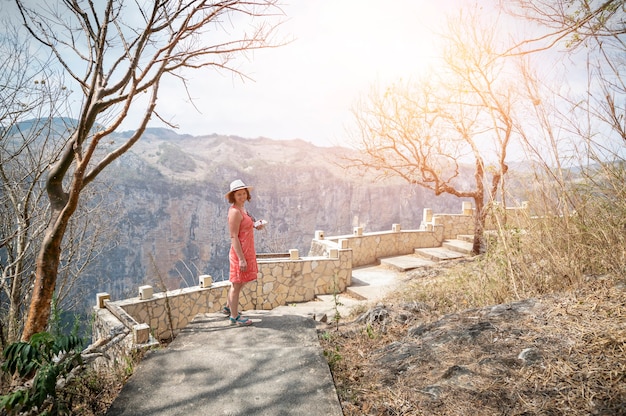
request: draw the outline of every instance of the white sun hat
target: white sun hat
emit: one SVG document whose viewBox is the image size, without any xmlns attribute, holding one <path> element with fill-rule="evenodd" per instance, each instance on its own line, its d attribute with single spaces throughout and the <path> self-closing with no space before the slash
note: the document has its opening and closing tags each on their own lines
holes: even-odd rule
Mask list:
<svg viewBox="0 0 626 416">
<path fill-rule="evenodd" d="M 250 192 L 253 188 L 254 187 L 245 185 L 243 181 L 239 179 L 238 179 L 230 183 L 230 191 L 225 194 L 225 198 L 228 199 L 229 194 L 238 190 L 243 189 L 248 189 Z"/>
</svg>

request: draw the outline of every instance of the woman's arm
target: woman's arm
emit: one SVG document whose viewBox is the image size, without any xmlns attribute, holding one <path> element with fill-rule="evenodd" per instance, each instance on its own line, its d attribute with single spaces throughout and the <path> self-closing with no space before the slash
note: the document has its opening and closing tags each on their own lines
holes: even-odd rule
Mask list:
<svg viewBox="0 0 626 416">
<path fill-rule="evenodd" d="M 238 237 L 240 225 L 243 218 L 241 212 L 237 209 L 230 207 L 228 214 L 228 221 L 231 244 L 235 251 L 239 260 L 239 269 L 242 271 L 246 271 L 247 267 L 247 262 L 246 262 L 241 243 Z"/>
</svg>

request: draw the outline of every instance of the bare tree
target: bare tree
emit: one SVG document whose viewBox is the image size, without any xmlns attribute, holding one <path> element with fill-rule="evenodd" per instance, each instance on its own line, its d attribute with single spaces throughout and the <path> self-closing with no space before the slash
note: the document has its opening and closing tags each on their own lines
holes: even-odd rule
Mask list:
<svg viewBox="0 0 626 416">
<path fill-rule="evenodd" d="M 58 102 L 63 102 L 63 92 L 49 85 L 44 62 L 38 61 L 28 54 L 28 44 L 20 39 L 16 31 L 6 30 L 4 41 L 0 47 L 0 125 L 0 169 L 1 201 L 0 256 L 2 271 L 0 282 L 7 310 L 2 311 L 2 320 L 6 322 L 8 341 L 14 340 L 21 325 L 22 314 L 33 276 L 34 252 L 32 239 L 40 236 L 45 224 L 45 217 L 41 211 L 43 194 L 41 179 L 48 161 L 49 152 L 55 152 L 52 143 L 44 153 L 40 144 L 47 139 L 42 133 L 50 123 L 49 113 L 53 112 Z M 19 123 L 26 118 L 38 118 L 38 122 L 29 123 L 26 131 L 19 129 Z"/>
<path fill-rule="evenodd" d="M 575 69 L 579 80 L 577 89 L 564 91 L 562 78 L 558 80 L 558 86 L 550 85 L 550 81 L 524 70 L 526 89 L 532 99 L 538 104 L 534 109 L 539 123 L 547 135 L 548 141 L 552 141 L 553 166 L 559 163 L 559 150 L 554 144 L 555 129 L 566 130 L 578 146 L 586 143 L 585 158 L 598 162 L 623 157 L 623 146 L 626 142 L 626 82 L 623 76 L 626 66 L 626 2 L 615 0 L 558 0 L 554 1 L 540 0 L 516 0 L 501 3 L 502 8 L 513 16 L 520 17 L 535 24 L 541 35 L 514 42 L 514 46 L 504 51 L 503 54 L 539 55 L 542 51 L 551 50 L 566 52 L 563 59 L 575 59 L 583 63 Z M 612 148 L 610 142 L 615 144 L 614 139 L 621 140 L 621 149 Z M 541 156 L 530 143 L 531 150 L 536 156 Z M 589 162 L 580 160 L 582 166 Z M 547 104 L 552 107 L 546 112 Z"/>
<path fill-rule="evenodd" d="M 160 82 L 169 75 L 175 77 L 186 87 L 185 70 L 213 67 L 244 76 L 233 64 L 234 56 L 251 50 L 272 46 L 275 26 L 267 23 L 281 13 L 274 0 L 242 1 L 208 1 L 204 0 L 144 2 L 109 0 L 101 2 L 64 0 L 42 4 L 15 0 L 26 27 L 32 37 L 50 50 L 65 73 L 78 87 L 82 98 L 77 127 L 68 134 L 65 148 L 47 172 L 46 191 L 50 203 L 48 223 L 37 258 L 33 294 L 21 339 L 27 340 L 35 333 L 45 329 L 49 318 L 51 302 L 56 285 L 61 254 L 61 244 L 83 191 L 105 168 L 131 148 L 141 137 L 150 119 L 156 117 L 165 122 L 156 110 Z M 143 114 L 133 135 L 123 142 L 106 141 L 113 148 L 105 151 L 105 138 L 113 133 L 136 106 L 141 106 Z M 251 33 L 240 29 L 250 23 Z"/>
<path fill-rule="evenodd" d="M 590 39 L 601 39 L 609 42 L 626 34 L 626 26 L 624 22 L 626 11 L 626 3 L 622 0 L 500 0 L 500 7 L 508 13 L 535 23 L 543 29 L 540 35 L 531 36 L 514 44 L 507 52 L 514 53 L 528 54 L 556 47 L 563 41 L 565 46 L 574 49 L 583 45 Z"/>
<path fill-rule="evenodd" d="M 514 117 L 513 106 L 517 96 L 510 64 L 496 55 L 496 32 L 480 22 L 478 13 L 462 14 L 449 22 L 448 46 L 444 53 L 442 66 L 434 73 L 413 82 L 399 82 L 383 91 L 374 91 L 366 101 L 359 104 L 354 111 L 357 127 L 356 144 L 364 155 L 351 159 L 352 164 L 381 171 L 383 175 L 397 175 L 409 182 L 433 190 L 436 195 L 447 193 L 462 198 L 472 198 L 476 208 L 473 247 L 474 254 L 481 251 L 484 226 L 489 203 L 496 200 L 507 172 L 507 150 L 514 134 Z"/>
<path fill-rule="evenodd" d="M 583 111 L 626 143 L 626 105 L 622 99 L 626 94 L 626 85 L 623 75 L 626 64 L 626 3 L 622 0 L 515 0 L 499 2 L 503 10 L 516 17 L 520 17 L 535 24 L 541 35 L 514 42 L 514 45 L 502 53 L 508 55 L 530 55 L 547 50 L 565 50 L 572 54 L 584 52 L 586 61 L 587 89 L 581 96 L 572 95 L 567 97 L 557 91 L 552 91 L 563 100 L 568 118 L 576 124 L 578 117 L 571 117 L 571 113 Z M 588 132 L 578 136 L 587 140 L 592 136 Z M 573 134 L 582 133 L 579 127 L 574 127 Z M 590 119 L 586 115 L 582 120 Z"/>
<path fill-rule="evenodd" d="M 49 68 L 50 60 L 40 60 L 30 52 L 30 44 L 5 20 L 3 41 L 0 45 L 0 131 L 0 294 L 1 303 L 0 320 L 6 330 L 6 337 L 2 339 L 9 342 L 18 339 L 33 284 L 37 243 L 42 237 L 46 226 L 48 202 L 45 195 L 44 181 L 45 173 L 50 163 L 57 159 L 63 147 L 65 134 L 73 127 L 71 121 L 60 117 L 67 109 L 69 91 L 60 83 L 54 82 L 55 74 Z M 109 233 L 111 227 L 101 226 L 102 204 L 96 204 L 96 193 L 92 192 L 83 201 L 83 206 L 68 229 L 68 235 L 63 242 L 63 254 L 59 271 L 59 284 L 56 292 L 57 304 L 64 308 L 71 309 L 73 303 L 81 298 L 77 289 L 78 275 L 105 246 L 102 233 Z M 87 208 L 90 215 L 84 215 Z"/>
<path fill-rule="evenodd" d="M 504 53 L 537 57 L 560 52 L 566 65 L 556 80 L 523 67 L 524 89 L 533 104 L 523 125 L 518 126 L 528 156 L 535 162 L 534 188 L 546 212 L 557 214 L 535 230 L 539 250 L 549 253 L 549 264 L 554 264 L 552 275 L 572 276 L 611 272 L 618 276 L 623 273 L 626 256 L 626 213 L 624 184 L 626 180 L 626 82 L 624 76 L 626 68 L 626 4 L 622 1 L 590 0 L 517 0 L 501 3 L 508 12 L 535 24 L 543 35 L 515 41 Z M 576 82 L 568 82 L 571 75 Z"/>
</svg>

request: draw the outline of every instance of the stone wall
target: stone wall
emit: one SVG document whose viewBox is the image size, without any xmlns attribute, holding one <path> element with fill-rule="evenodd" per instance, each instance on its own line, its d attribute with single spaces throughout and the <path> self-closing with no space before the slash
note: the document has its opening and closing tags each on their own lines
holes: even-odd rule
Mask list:
<svg viewBox="0 0 626 416">
<path fill-rule="evenodd" d="M 312 301 L 316 295 L 342 292 L 351 284 L 352 254 L 351 249 L 332 249 L 328 256 L 300 258 L 296 250 L 292 250 L 289 258 L 258 258 L 259 271 L 257 280 L 244 285 L 240 297 L 240 305 L 243 310 L 260 309 L 269 310 L 288 303 Z M 137 325 L 145 325 L 150 330 L 150 335 L 158 340 L 164 340 L 172 338 L 198 314 L 205 313 L 219 312 L 226 303 L 229 282 L 212 283 L 209 275 L 200 276 L 199 286 L 158 293 L 153 293 L 152 286 L 143 286 L 139 288 L 139 296 L 118 301 L 110 301 L 105 294 L 98 294 L 105 300 L 99 299 L 97 309 L 105 308 L 118 318 L 121 324 L 129 328 L 135 328 L 135 339 L 138 331 L 143 330 Z M 96 310 L 96 321 L 94 325 L 94 338 L 105 336 L 108 329 L 101 329 L 100 315 Z M 141 344 L 141 340 L 133 339 L 132 344 Z"/>
<path fill-rule="evenodd" d="M 433 214 L 431 209 L 424 209 L 423 213 L 423 217 L 421 225 L 421 229 L 432 230 L 441 227 L 443 231 L 442 236 L 442 240 L 456 238 L 460 235 L 469 235 L 473 234 L 474 226 L 474 211 L 470 202 L 462 202 L 462 209 L 460 214 Z"/>
<path fill-rule="evenodd" d="M 400 224 L 393 224 L 391 231 L 364 233 L 361 227 L 355 227 L 353 235 L 349 235 L 325 237 L 323 231 L 317 231 L 311 245 L 309 255 L 328 255 L 334 248 L 348 249 L 352 250 L 352 267 L 358 267 L 367 265 L 376 264 L 381 257 L 385 257 L 410 254 L 414 252 L 416 248 L 436 247 L 442 244 L 444 230 L 442 226 L 430 227 L 430 229 L 402 231 Z"/>
<path fill-rule="evenodd" d="M 504 226 L 510 229 L 513 228 L 521 229 L 528 228 L 530 221 L 535 217 L 531 217 L 528 202 L 523 202 L 520 207 L 504 207 L 496 203 L 486 219 L 485 229 L 497 229 Z"/>
<path fill-rule="evenodd" d="M 470 203 L 463 202 L 461 214 L 432 214 L 431 210 L 425 209 L 420 230 L 402 230 L 400 224 L 393 224 L 391 231 L 364 233 L 362 227 L 356 227 L 352 235 L 326 237 L 323 230 L 316 231 L 308 257 L 300 257 L 297 250 L 290 250 L 289 255 L 263 255 L 258 258 L 259 271 L 257 280 L 245 285 L 240 295 L 240 305 L 243 310 L 260 309 L 269 310 L 281 305 L 314 300 L 316 295 L 343 292 L 351 284 L 352 268 L 377 263 L 379 258 L 413 253 L 416 248 L 438 247 L 447 239 L 454 238 L 458 235 L 473 234 L 473 210 Z M 213 283 L 210 275 L 199 276 L 199 286 L 154 294 L 151 286 L 140 286 L 138 297 L 112 302 L 106 293 L 98 294 L 93 336 L 94 342 L 103 338 L 112 339 L 116 337 L 124 339 L 119 348 L 129 350 L 145 347 L 159 340 L 171 339 L 198 314 L 219 312 L 226 303 L 229 282 Z M 527 217 L 528 206 L 524 205 L 509 216 L 518 222 Z"/>
<path fill-rule="evenodd" d="M 471 202 L 462 202 L 462 213 L 458 214 L 433 214 L 431 209 L 424 209 L 423 217 L 420 229 L 431 230 L 437 227 L 442 227 L 443 231 L 442 240 L 456 238 L 461 235 L 474 235 L 474 211 Z M 517 207 L 504 207 L 495 201 L 491 206 L 486 218 L 485 225 L 485 230 L 495 230 L 501 227 L 516 228 L 527 228 L 531 219 L 528 202 L 523 202 L 521 206 Z"/>
</svg>

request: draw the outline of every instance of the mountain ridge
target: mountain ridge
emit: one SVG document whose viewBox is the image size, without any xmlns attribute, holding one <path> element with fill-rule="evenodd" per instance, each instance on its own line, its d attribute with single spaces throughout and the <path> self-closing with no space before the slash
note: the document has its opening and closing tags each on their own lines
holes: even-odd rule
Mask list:
<svg viewBox="0 0 626 416">
<path fill-rule="evenodd" d="M 121 288 L 147 284 L 163 286 L 158 277 L 171 289 L 195 285 L 198 274 L 211 274 L 216 281 L 227 277 L 229 241 L 226 224 L 227 203 L 224 196 L 232 179 L 240 179 L 255 187 L 248 209 L 254 215 L 269 221 L 267 229 L 256 234 L 257 252 L 285 252 L 294 247 L 306 256 L 316 230 L 324 230 L 327 235 L 351 234 L 353 226 L 363 226 L 366 232 L 390 229 L 393 223 L 399 223 L 406 229 L 418 229 L 425 205 L 439 212 L 460 212 L 460 202 L 452 196 L 434 197 L 433 193 L 395 178 L 377 182 L 372 174 L 346 169 L 341 163 L 354 150 L 339 147 L 322 148 L 299 139 L 276 140 L 263 137 L 251 139 L 213 134 L 197 136 L 181 135 L 167 129 L 147 129 L 141 139 L 124 155 L 102 174 L 102 179 L 114 189 L 113 194 L 123 202 L 123 208 L 117 213 L 115 227 L 123 231 L 115 248 L 98 268 L 112 278 L 103 288 L 114 296 L 122 296 Z M 113 145 L 129 136 L 132 132 L 115 134 Z"/>
</svg>

